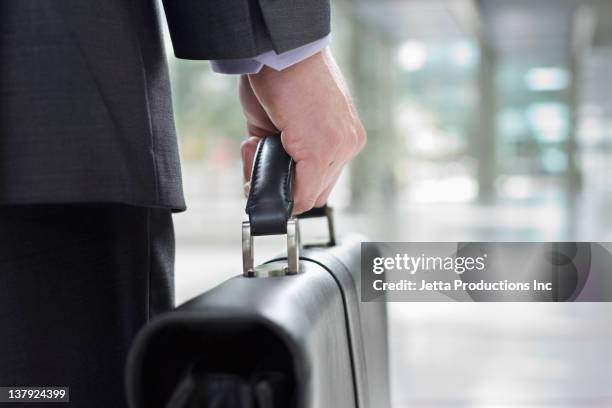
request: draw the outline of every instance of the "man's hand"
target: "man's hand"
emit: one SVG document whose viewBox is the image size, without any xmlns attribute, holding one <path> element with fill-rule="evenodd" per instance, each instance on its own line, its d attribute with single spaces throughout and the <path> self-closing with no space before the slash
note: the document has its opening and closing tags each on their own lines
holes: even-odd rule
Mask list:
<svg viewBox="0 0 612 408">
<path fill-rule="evenodd" d="M 294 215 L 325 204 L 345 164 L 362 150 L 366 141 L 366 134 L 358 116 L 341 73 L 328 49 L 282 71 L 264 67 L 260 73 L 241 77 L 240 95 L 250 137 L 242 145 L 245 182 L 250 180 L 254 153 L 260 138 L 280 131 L 282 143 L 288 153 L 296 161 L 296 174 L 294 196 Z"/>
</svg>

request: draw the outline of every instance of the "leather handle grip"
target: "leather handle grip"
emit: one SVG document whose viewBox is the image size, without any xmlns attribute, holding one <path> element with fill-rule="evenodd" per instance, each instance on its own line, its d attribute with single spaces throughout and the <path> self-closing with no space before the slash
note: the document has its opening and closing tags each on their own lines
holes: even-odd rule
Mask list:
<svg viewBox="0 0 612 408">
<path fill-rule="evenodd" d="M 293 160 L 284 149 L 282 145 L 280 135 L 273 135 L 262 139 L 257 146 L 252 172 L 250 190 L 246 206 L 246 213 L 248 214 L 251 227 L 252 236 L 283 234 L 287 232 L 286 225 L 293 208 L 293 176 L 295 165 Z"/>
<path fill-rule="evenodd" d="M 246 212 L 249 217 L 251 232 L 253 236 L 287 234 L 287 222 L 291 215 L 293 208 L 293 189 L 295 164 L 282 145 L 280 135 L 274 135 L 263 138 L 258 144 L 253 165 L 250 190 L 246 206 Z M 326 215 L 326 206 L 315 208 L 299 216 L 301 218 L 319 217 Z"/>
</svg>

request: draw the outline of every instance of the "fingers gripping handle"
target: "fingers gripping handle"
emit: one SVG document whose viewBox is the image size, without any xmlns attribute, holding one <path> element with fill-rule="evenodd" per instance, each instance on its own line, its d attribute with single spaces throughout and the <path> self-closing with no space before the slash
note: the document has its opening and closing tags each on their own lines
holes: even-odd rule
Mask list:
<svg viewBox="0 0 612 408">
<path fill-rule="evenodd" d="M 262 139 L 259 143 L 256 151 L 251 178 L 251 185 L 246 207 L 249 221 L 243 223 L 242 232 L 243 264 L 243 271 L 245 276 L 270 276 L 271 272 L 263 268 L 255 268 L 253 258 L 253 236 L 274 235 L 287 234 L 287 258 L 288 264 L 283 274 L 295 274 L 299 272 L 299 253 L 300 243 L 299 226 L 297 218 L 291 216 L 293 208 L 293 189 L 295 164 L 282 145 L 280 135 L 274 135 Z M 324 206 L 320 208 L 315 208 L 299 217 L 306 218 L 323 216 L 327 217 L 330 237 L 327 245 L 335 245 L 331 207 Z"/>
</svg>

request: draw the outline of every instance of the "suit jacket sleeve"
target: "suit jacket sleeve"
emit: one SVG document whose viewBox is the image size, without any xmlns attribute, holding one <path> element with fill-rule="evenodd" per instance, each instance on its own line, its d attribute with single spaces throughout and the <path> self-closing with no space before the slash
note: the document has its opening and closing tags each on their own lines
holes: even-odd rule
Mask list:
<svg viewBox="0 0 612 408">
<path fill-rule="evenodd" d="M 205 60 L 212 60 L 250 58 L 272 50 L 279 54 L 296 48 L 324 37 L 330 33 L 330 7 L 329 0 L 163 0 L 164 7 L 175 54 L 179 58 Z"/>
</svg>

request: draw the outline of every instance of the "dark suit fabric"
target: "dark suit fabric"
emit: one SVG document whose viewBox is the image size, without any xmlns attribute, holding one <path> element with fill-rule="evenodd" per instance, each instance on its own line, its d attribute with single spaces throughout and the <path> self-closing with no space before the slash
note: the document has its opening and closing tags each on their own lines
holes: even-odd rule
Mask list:
<svg viewBox="0 0 612 408">
<path fill-rule="evenodd" d="M 100 202 L 112 202 L 184 210 L 179 158 L 174 125 L 167 68 L 160 31 L 159 15 L 155 0 L 3 0 L 0 4 L 0 204 Z M 176 55 L 183 58 L 202 59 L 245 58 L 273 49 L 283 51 L 322 37 L 329 32 L 329 5 L 327 0 L 165 0 L 164 5 Z"/>
<path fill-rule="evenodd" d="M 124 367 L 126 354 L 135 333 L 154 315 L 172 308 L 174 248 L 171 209 L 149 209 L 124 205 L 80 205 L 0 206 L 0 318 L 0 386 L 70 386 L 70 403 L 56 406 L 98 408 L 121 408 L 126 406 L 124 390 Z"/>
<path fill-rule="evenodd" d="M 163 0 L 164 5 L 176 56 L 180 58 L 193 59 L 227 59 L 252 57 L 272 49 L 279 53 L 293 49 L 326 36 L 330 31 L 330 5 L 328 0 L 225 0 L 221 3 L 215 1 L 199 0 Z"/>
</svg>

